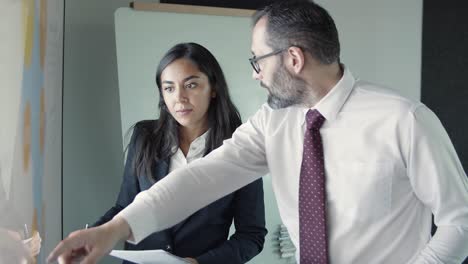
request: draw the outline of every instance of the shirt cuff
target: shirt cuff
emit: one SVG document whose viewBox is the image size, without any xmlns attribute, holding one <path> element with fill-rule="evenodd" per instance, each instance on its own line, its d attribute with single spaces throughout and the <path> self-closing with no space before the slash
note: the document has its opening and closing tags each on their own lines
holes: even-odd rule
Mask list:
<svg viewBox="0 0 468 264">
<path fill-rule="evenodd" d="M 156 223 L 156 219 L 150 219 L 153 218 L 152 214 L 147 214 L 147 208 L 142 207 L 138 204 L 131 204 L 121 211 L 114 217 L 121 217 L 125 219 L 129 226 L 131 231 L 132 237 L 126 241 L 132 244 L 137 244 L 152 233 L 146 231 L 151 230 L 155 227 L 154 223 Z"/>
</svg>

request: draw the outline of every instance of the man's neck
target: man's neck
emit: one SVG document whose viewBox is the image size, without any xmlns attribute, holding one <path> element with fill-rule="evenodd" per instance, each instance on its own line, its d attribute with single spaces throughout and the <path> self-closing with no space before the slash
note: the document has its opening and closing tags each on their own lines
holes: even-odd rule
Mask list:
<svg viewBox="0 0 468 264">
<path fill-rule="evenodd" d="M 312 74 L 303 77 L 310 91 L 307 102 L 307 107 L 312 107 L 316 104 L 330 92 L 336 85 L 341 79 L 344 73 L 344 70 L 342 65 L 338 63 L 334 63 L 329 65 L 316 65 L 308 71 Z"/>
</svg>

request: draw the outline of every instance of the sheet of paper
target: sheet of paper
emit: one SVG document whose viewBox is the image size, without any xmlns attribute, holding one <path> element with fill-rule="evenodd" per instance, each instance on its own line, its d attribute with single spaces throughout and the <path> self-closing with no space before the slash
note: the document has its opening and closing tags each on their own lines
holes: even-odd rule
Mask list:
<svg viewBox="0 0 468 264">
<path fill-rule="evenodd" d="M 135 263 L 144 264 L 185 264 L 190 263 L 182 258 L 181 258 L 171 254 L 163 250 L 141 250 L 137 251 L 127 250 L 113 250 L 108 254 L 121 259 L 130 261 Z"/>
</svg>

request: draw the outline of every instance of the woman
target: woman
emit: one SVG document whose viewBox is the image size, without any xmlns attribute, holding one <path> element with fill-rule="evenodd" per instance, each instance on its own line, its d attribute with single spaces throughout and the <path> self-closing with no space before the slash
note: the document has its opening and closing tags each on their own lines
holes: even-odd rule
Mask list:
<svg viewBox="0 0 468 264">
<path fill-rule="evenodd" d="M 218 62 L 208 50 L 199 44 L 191 43 L 183 43 L 175 46 L 166 53 L 159 64 L 156 75 L 156 82 L 159 89 L 160 98 L 159 102 L 160 116 L 158 120 L 142 121 L 136 124 L 128 149 L 123 181 L 116 205 L 109 210 L 94 226 L 100 225 L 110 220 L 131 202 L 139 192 L 147 189 L 170 172 L 200 158 L 221 145 L 223 140 L 231 137 L 232 133 L 241 123 L 240 115 L 230 98 L 225 78 Z M 265 223 L 262 180 L 257 180 L 249 185 L 203 208 L 172 228 L 151 235 L 136 245 L 126 243 L 125 248 L 131 250 L 163 249 L 188 260 L 193 263 L 245 263 L 259 253 L 262 249 L 266 232 Z M 235 226 L 235 232 L 228 240 L 228 234 L 233 219 Z"/>
</svg>

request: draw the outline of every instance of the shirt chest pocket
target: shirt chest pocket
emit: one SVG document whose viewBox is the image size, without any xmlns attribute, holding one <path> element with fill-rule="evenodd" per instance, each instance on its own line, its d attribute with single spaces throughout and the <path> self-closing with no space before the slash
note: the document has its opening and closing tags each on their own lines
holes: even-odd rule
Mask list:
<svg viewBox="0 0 468 264">
<path fill-rule="evenodd" d="M 378 218 L 388 213 L 391 209 L 392 191 L 392 178 L 395 173 L 395 166 L 390 162 L 342 162 L 330 170 L 329 175 L 335 175 L 330 179 L 334 179 L 329 186 L 329 193 L 333 193 L 332 197 L 334 197 L 333 201 L 336 205 L 337 213 L 346 215 L 352 219 L 359 220 L 369 220 Z"/>
</svg>

